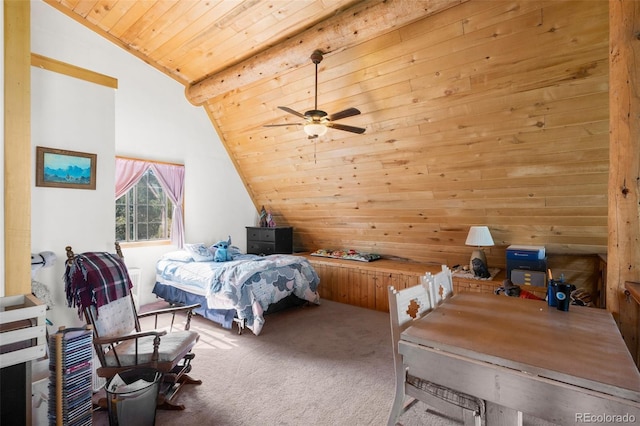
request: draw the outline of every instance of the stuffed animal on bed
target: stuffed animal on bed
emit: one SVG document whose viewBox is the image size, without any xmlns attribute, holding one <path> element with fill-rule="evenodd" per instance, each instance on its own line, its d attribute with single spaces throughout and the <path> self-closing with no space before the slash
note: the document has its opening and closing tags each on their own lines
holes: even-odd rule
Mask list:
<svg viewBox="0 0 640 426">
<path fill-rule="evenodd" d="M 216 251 L 214 255 L 214 261 L 219 262 L 232 261 L 232 256 L 228 249 L 231 245 L 231 238 L 230 235 L 227 241 L 219 241 L 212 247 L 216 247 Z"/>
</svg>

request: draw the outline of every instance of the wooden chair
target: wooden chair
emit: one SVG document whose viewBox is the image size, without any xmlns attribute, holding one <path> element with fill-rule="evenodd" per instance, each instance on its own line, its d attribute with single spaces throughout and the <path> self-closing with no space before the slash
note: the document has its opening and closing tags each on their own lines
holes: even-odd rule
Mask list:
<svg viewBox="0 0 640 426">
<path fill-rule="evenodd" d="M 195 380 L 187 375 L 191 369 L 191 362 L 195 356 L 191 351 L 199 338 L 199 333 L 189 330 L 192 311 L 197 305 L 165 309 L 138 314 L 132 295 L 128 290 L 125 295 L 100 306 L 92 304 L 82 307 L 86 322 L 93 327 L 93 343 L 100 365 L 97 369 L 98 376 L 108 379 L 125 370 L 153 368 L 163 374 L 158 400 L 158 408 L 184 410 L 183 405 L 172 402 L 173 398 L 184 384 L 200 384 L 201 380 Z M 106 253 L 90 252 L 75 256 L 71 247 L 66 247 L 67 257 L 67 271 L 64 279 L 69 280 L 71 266 L 79 257 L 88 281 L 93 279 L 91 274 L 86 274 L 86 270 L 91 268 L 88 260 L 97 259 L 116 264 L 117 259 L 122 259 L 120 248 L 116 243 L 117 256 Z M 169 331 L 156 329 L 143 332 L 139 319 L 151 316 L 155 317 L 154 327 L 158 327 L 159 315 L 172 315 Z M 183 330 L 173 331 L 176 313 L 186 313 L 186 322 Z M 125 282 L 130 282 L 122 261 L 122 268 L 117 267 L 118 274 L 126 274 Z M 106 399 L 99 399 L 98 405 L 106 408 Z M 101 269 L 101 277 L 110 275 Z M 101 283 L 97 285 L 110 285 L 110 283 Z M 95 282 L 86 285 L 94 286 Z"/>
<path fill-rule="evenodd" d="M 453 296 L 453 286 L 452 271 L 445 265 L 441 266 L 441 271 L 435 274 L 427 272 L 423 278 L 423 285 L 425 285 L 429 292 L 430 298 L 434 307 L 440 304 L 448 297 Z"/>
<path fill-rule="evenodd" d="M 417 285 L 400 291 L 389 285 L 388 290 L 391 331 L 396 378 L 396 385 L 395 398 L 389 415 L 388 426 L 396 425 L 398 418 L 418 400 L 423 402 L 437 410 L 440 414 L 460 420 L 466 425 L 480 425 L 485 416 L 486 407 L 484 401 L 472 396 L 447 388 L 412 375 L 403 362 L 402 357 L 399 353 L 399 342 L 401 333 L 410 326 L 412 322 L 421 318 L 432 310 L 432 302 L 428 289 L 432 287 L 436 288 L 433 275 L 426 274 L 421 285 Z"/>
</svg>

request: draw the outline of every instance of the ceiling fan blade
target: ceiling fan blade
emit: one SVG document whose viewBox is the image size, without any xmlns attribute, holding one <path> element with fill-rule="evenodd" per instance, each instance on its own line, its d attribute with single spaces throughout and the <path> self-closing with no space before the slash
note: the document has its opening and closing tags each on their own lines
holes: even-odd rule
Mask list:
<svg viewBox="0 0 640 426">
<path fill-rule="evenodd" d="M 263 127 L 281 127 L 294 126 L 298 126 L 302 124 L 300 123 L 287 123 L 285 124 L 271 124 L 263 125 Z"/>
<path fill-rule="evenodd" d="M 284 111 L 299 117 L 305 119 L 303 118 L 307 118 L 303 114 L 296 111 L 290 108 L 283 106 L 278 106 L 278 108 Z"/>
<path fill-rule="evenodd" d="M 363 134 L 366 130 L 365 128 L 357 127 L 329 122 L 327 126 L 335 129 L 340 130 L 346 131 L 359 134 Z"/>
<path fill-rule="evenodd" d="M 342 111 L 333 114 L 329 116 L 329 121 L 334 121 L 353 116 L 361 114 L 359 110 L 355 108 L 349 108 Z"/>
</svg>

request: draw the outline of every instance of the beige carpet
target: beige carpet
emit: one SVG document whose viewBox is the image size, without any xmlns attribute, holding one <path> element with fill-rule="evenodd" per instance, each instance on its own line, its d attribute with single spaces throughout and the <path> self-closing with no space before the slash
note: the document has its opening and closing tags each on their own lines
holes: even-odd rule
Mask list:
<svg viewBox="0 0 640 426">
<path fill-rule="evenodd" d="M 196 355 L 191 376 L 204 380 L 202 385 L 184 387 L 177 400 L 186 406 L 184 411 L 157 411 L 156 425 L 385 425 L 394 395 L 394 377 L 388 314 L 324 300 L 321 305 L 292 308 L 266 316 L 266 322 L 260 336 L 255 336 L 248 330 L 241 335 L 196 316 L 192 321 L 192 329 L 200 332 L 200 340 L 194 351 Z M 429 413 L 426 405 L 417 404 L 399 421 L 403 425 L 451 425 L 456 423 Z M 97 412 L 94 416 L 94 425 L 108 424 L 106 412 Z"/>
</svg>

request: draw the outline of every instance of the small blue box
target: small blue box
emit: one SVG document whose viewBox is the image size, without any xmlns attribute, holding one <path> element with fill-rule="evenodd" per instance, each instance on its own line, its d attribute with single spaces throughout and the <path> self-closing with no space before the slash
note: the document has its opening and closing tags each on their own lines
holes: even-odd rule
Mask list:
<svg viewBox="0 0 640 426">
<path fill-rule="evenodd" d="M 506 256 L 507 260 L 540 260 L 545 259 L 546 254 L 544 246 L 532 246 L 514 245 L 510 245 L 506 250 Z"/>
</svg>

